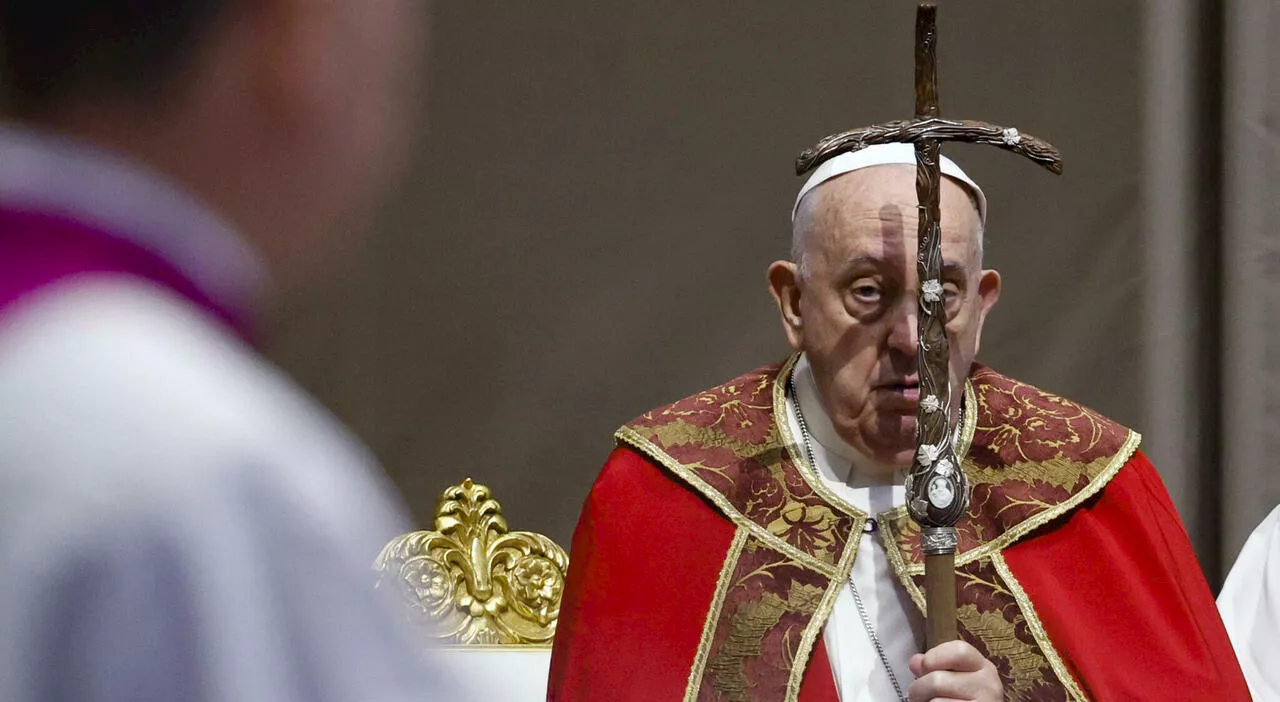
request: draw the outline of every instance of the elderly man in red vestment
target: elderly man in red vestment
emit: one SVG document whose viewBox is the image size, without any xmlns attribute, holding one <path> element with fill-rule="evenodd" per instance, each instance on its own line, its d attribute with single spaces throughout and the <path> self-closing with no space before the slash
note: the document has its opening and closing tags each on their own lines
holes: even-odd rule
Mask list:
<svg viewBox="0 0 1280 702">
<path fill-rule="evenodd" d="M 1185 532 L 1161 481 L 1139 448 L 1138 434 L 1070 400 L 1055 396 L 975 363 L 984 320 L 1000 295 L 1000 274 L 981 267 L 985 196 L 954 162 L 943 159 L 943 289 L 951 348 L 950 362 L 957 449 L 973 487 L 971 508 L 959 525 L 957 616 L 961 640 L 923 652 L 923 566 L 917 528 L 903 509 L 903 479 L 912 457 L 919 396 L 916 374 L 916 210 L 914 152 L 907 145 L 886 145 L 836 157 L 822 166 L 802 189 L 793 214 L 793 256 L 770 266 L 768 280 L 795 356 L 640 416 L 617 431 L 618 444 L 593 488 L 576 529 L 548 690 L 551 700 L 1028 700 L 1249 699 L 1245 682 Z"/>
</svg>

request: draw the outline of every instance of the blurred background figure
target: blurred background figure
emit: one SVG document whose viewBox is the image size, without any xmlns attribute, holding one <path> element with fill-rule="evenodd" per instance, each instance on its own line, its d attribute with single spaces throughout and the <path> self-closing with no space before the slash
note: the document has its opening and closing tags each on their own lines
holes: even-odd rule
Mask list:
<svg viewBox="0 0 1280 702">
<path fill-rule="evenodd" d="M 337 223 L 370 208 L 397 164 L 413 109 L 423 18 L 418 0 L 0 0 L 5 120 L 0 128 L 0 635 L 0 691 L 12 702 L 55 700 L 434 700 L 417 646 L 373 591 L 370 564 L 385 540 L 407 529 L 399 503 L 365 448 L 254 350 L 255 324 L 266 301 L 333 256 L 343 243 Z"/>
</svg>

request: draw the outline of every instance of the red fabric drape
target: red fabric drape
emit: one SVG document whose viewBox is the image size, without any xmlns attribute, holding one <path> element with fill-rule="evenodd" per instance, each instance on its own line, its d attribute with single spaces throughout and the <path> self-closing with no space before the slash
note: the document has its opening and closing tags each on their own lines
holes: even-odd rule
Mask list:
<svg viewBox="0 0 1280 702">
<path fill-rule="evenodd" d="M 620 448 L 612 453 L 588 498 L 573 538 L 568 577 L 551 662 L 549 699 L 558 702 L 607 700 L 640 702 L 682 699 L 721 569 L 736 528 L 694 494 L 634 452 Z"/>
<path fill-rule="evenodd" d="M 1100 494 L 1067 517 L 1003 552 L 1009 567 L 1027 593 L 1059 654 L 1090 698 L 1100 700 L 1249 700 L 1247 689 L 1208 588 L 1174 508 L 1148 460 L 1138 452 Z M 558 702 L 608 700 L 657 702 L 682 699 L 720 571 L 734 534 L 734 526 L 692 491 L 631 449 L 615 449 L 589 496 L 573 540 L 570 571 L 551 663 L 549 699 Z M 800 702 L 834 702 L 838 699 L 825 649 L 819 638 L 803 680 Z"/>
<path fill-rule="evenodd" d="M 1172 502 L 1149 460 L 1139 451 L 1095 499 L 1065 519 L 1004 551 L 1006 561 L 1033 603 L 1048 634 L 1088 696 L 1100 700 L 1249 700 L 1248 691 L 1212 596 Z"/>
</svg>

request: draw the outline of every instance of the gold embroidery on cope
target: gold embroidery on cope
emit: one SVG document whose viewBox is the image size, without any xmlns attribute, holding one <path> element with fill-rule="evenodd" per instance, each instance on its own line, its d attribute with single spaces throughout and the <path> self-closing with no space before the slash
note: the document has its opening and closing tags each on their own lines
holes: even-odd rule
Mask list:
<svg viewBox="0 0 1280 702">
<path fill-rule="evenodd" d="M 1017 603 L 1041 649 L 1047 658 L 1058 679 L 1076 702 L 1087 702 L 1088 698 L 1070 672 L 1044 629 L 1034 605 L 1006 563 L 1002 554 L 996 553 L 991 558 L 992 564 L 999 575 L 1009 587 L 1010 593 Z"/>
<path fill-rule="evenodd" d="M 739 554 L 730 577 L 730 585 L 709 642 L 708 662 L 700 684 L 699 695 L 731 699 L 795 699 L 787 693 L 789 673 L 806 660 L 805 629 L 812 621 L 830 587 L 830 579 L 797 564 L 767 545 L 751 537 Z"/>
<path fill-rule="evenodd" d="M 1014 624 L 997 612 L 981 611 L 973 604 L 967 604 L 957 609 L 958 619 L 970 633 L 984 642 L 993 655 L 1008 661 L 1011 670 L 1008 694 L 1019 699 L 1029 691 L 1027 682 L 1038 675 L 1046 662 L 1037 649 L 1017 638 Z"/>
<path fill-rule="evenodd" d="M 1028 626 L 1029 622 L 994 568 L 990 559 L 980 559 L 957 569 L 958 599 L 964 602 L 957 610 L 959 628 L 963 638 L 977 646 L 996 667 L 1000 674 L 1009 700 L 1066 700 L 1067 696 L 1038 640 Z"/>
<path fill-rule="evenodd" d="M 722 570 L 689 681 L 685 699 L 795 700 L 813 647 L 842 584 L 851 570 L 865 515 L 830 492 L 798 452 L 787 422 L 784 387 L 797 356 L 780 365 L 758 369 L 720 386 L 641 416 L 617 432 L 618 440 L 639 450 L 705 497 L 739 528 Z M 961 551 L 958 556 L 960 633 L 997 665 L 1013 700 L 1086 699 L 1047 636 L 1031 603 L 1005 564 L 999 551 L 1095 496 L 1136 451 L 1140 436 L 1091 411 L 975 364 L 966 387 L 959 454 L 974 485 L 973 507 L 960 524 Z M 881 536 L 895 573 L 922 612 L 925 603 L 918 579 L 923 572 L 915 525 L 901 508 L 881 514 Z"/>
<path fill-rule="evenodd" d="M 837 574 L 828 585 L 817 608 L 805 629 L 797 653 L 793 658 L 785 702 L 796 702 L 813 647 L 831 613 L 844 582 L 848 581 L 860 543 L 860 538 L 848 539 L 844 555 L 839 565 Z M 851 528 L 853 534 L 860 534 L 866 520 L 865 516 L 856 516 Z M 831 583 L 839 583 L 841 587 L 832 587 Z"/>
<path fill-rule="evenodd" d="M 672 472 L 717 506 L 724 515 L 737 526 L 751 532 L 751 535 L 813 570 L 834 575 L 834 570 L 830 564 L 817 559 L 793 546 L 742 514 L 725 495 L 704 481 L 695 469 L 680 463 L 664 452 L 640 433 L 626 426 L 615 433 L 615 439 L 638 450 Z"/>
<path fill-rule="evenodd" d="M 963 468 L 973 484 L 970 511 L 957 526 L 961 543 L 956 558 L 957 566 L 1000 552 L 1025 536 L 1074 509 L 1099 492 L 1130 459 L 1141 441 L 1140 435 L 1080 405 L 976 365 L 969 382 L 974 388 L 974 444 L 964 457 Z M 894 536 L 903 557 L 906 574 L 914 575 L 924 572 L 918 552 L 918 527 L 901 507 L 883 515 L 881 522 Z"/>
<path fill-rule="evenodd" d="M 802 476 L 783 441 L 774 410 L 775 382 L 783 368 L 776 366 L 751 372 L 728 383 L 644 415 L 621 429 L 618 438 L 640 449 L 684 478 L 696 476 L 700 493 L 707 487 L 714 494 L 705 494 L 734 521 L 745 520 L 763 528 L 763 538 L 782 551 L 798 550 L 802 559 L 816 559 L 832 574 L 841 556 L 851 516 L 837 513 Z M 789 369 L 797 359 L 791 358 L 784 367 Z"/>
</svg>

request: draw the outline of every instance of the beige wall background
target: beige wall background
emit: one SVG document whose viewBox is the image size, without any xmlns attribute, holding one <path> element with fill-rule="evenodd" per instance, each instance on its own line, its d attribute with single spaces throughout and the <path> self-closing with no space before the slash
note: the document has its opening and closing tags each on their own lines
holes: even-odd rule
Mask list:
<svg viewBox="0 0 1280 702">
<path fill-rule="evenodd" d="M 567 545 L 584 497 L 612 445 L 612 430 L 640 413 L 781 357 L 787 350 L 763 282 L 765 266 L 788 251 L 790 204 L 800 183 L 790 168 L 795 153 L 829 132 L 911 114 L 913 2 L 636 2 L 467 0 L 435 3 L 429 76 L 430 95 L 412 171 L 364 250 L 351 256 L 329 280 L 288 300 L 273 322 L 271 353 L 369 442 L 423 524 L 429 523 L 441 489 L 468 476 L 492 486 L 513 528 L 543 531 Z M 1056 178 L 1010 155 L 963 145 L 947 150 L 982 183 L 989 197 L 988 262 L 1005 272 L 1006 291 L 985 335 L 981 359 L 1011 375 L 1074 398 L 1141 430 L 1154 442 L 1186 427 L 1146 425 L 1148 397 L 1143 229 L 1147 11 L 1141 3 L 972 0 L 940 8 L 943 114 L 1010 124 L 1054 142 L 1066 156 L 1066 175 Z"/>
</svg>

